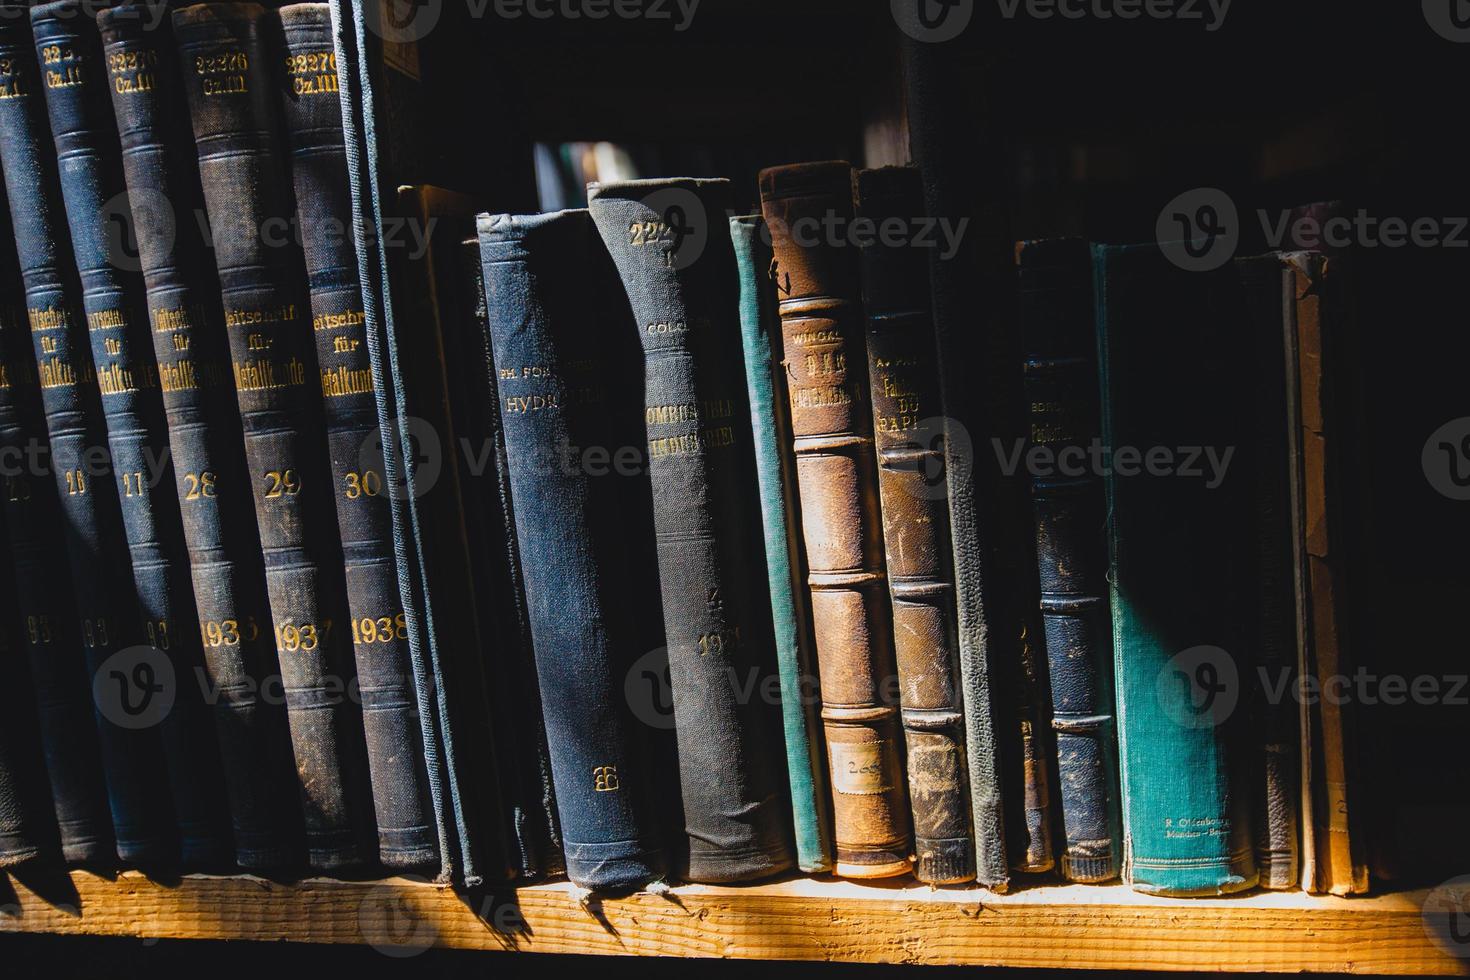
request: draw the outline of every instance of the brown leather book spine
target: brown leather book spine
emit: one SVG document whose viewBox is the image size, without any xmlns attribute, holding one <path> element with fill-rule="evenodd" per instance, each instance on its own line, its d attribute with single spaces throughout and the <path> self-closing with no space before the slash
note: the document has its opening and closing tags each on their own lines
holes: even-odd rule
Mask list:
<svg viewBox="0 0 1470 980">
<path fill-rule="evenodd" d="M 944 433 L 926 250 L 911 243 L 873 239 L 862 247 L 863 292 L 866 311 L 866 339 L 887 571 L 893 610 L 894 638 L 916 855 L 915 877 L 929 884 L 956 884 L 974 878 L 974 853 L 958 677 L 955 599 L 944 452 Z M 917 168 L 891 167 L 858 173 L 858 214 L 877 228 L 923 216 L 923 186 Z"/>
<path fill-rule="evenodd" d="M 1296 318 L 1303 467 L 1303 491 L 1310 643 L 1307 661 L 1321 690 L 1332 690 L 1331 678 L 1350 676 L 1353 669 L 1345 626 L 1347 605 L 1344 556 L 1340 552 L 1342 532 L 1334 520 L 1335 447 L 1333 442 L 1332 417 L 1327 321 L 1341 304 L 1332 301 L 1341 290 L 1342 260 L 1296 254 Z M 1311 758 L 1307 761 L 1312 773 L 1310 809 L 1314 830 L 1314 880 L 1305 881 L 1306 890 L 1344 896 L 1368 891 L 1368 871 L 1361 834 L 1356 833 L 1357 816 L 1350 792 L 1353 756 L 1348 706 L 1339 698 L 1323 696 L 1309 707 Z"/>
<path fill-rule="evenodd" d="M 900 754 L 892 627 L 883 552 L 857 248 L 837 239 L 853 220 L 852 168 L 846 163 L 827 162 L 774 168 L 760 173 L 762 208 L 772 235 L 799 488 L 823 706 L 822 713 L 833 792 L 837 875 L 873 879 L 910 871 L 910 821 Z"/>
</svg>

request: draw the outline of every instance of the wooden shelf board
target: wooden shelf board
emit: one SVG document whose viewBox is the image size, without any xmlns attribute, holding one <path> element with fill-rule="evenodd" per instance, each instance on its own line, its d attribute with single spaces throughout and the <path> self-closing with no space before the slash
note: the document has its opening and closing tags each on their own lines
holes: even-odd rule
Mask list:
<svg viewBox="0 0 1470 980">
<path fill-rule="evenodd" d="M 76 871 L 68 877 L 0 884 L 0 931 L 170 938 L 194 938 L 369 944 L 389 955 L 408 956 L 429 946 L 540 952 L 1065 968 L 1434 974 L 1470 974 L 1470 962 L 1445 953 L 1427 934 L 1420 913 L 1424 892 L 1406 892 L 1369 898 L 1339 899 L 1266 892 L 1226 899 L 1174 900 L 1141 895 L 1121 886 L 1044 886 L 999 896 L 980 890 L 931 890 L 918 886 L 866 886 L 844 881 L 804 879 L 750 887 L 682 886 L 667 896 L 645 894 L 588 901 L 566 882 L 465 895 L 422 881 L 343 882 L 318 878 L 286 885 L 253 877 L 190 876 L 166 884 L 129 872 L 112 879 Z"/>
</svg>

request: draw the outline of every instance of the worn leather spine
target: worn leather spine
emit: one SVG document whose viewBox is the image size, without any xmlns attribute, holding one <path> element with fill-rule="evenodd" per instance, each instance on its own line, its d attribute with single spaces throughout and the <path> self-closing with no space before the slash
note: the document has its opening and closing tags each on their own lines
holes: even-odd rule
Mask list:
<svg viewBox="0 0 1470 980">
<path fill-rule="evenodd" d="M 929 884 L 956 884 L 974 878 L 974 855 L 957 660 L 956 618 L 946 481 L 943 477 L 944 435 L 938 396 L 938 378 L 926 251 L 906 243 L 888 244 L 876 237 L 861 248 L 868 366 L 888 583 L 893 606 L 893 628 L 916 855 L 915 877 Z M 915 168 L 896 167 L 858 172 L 857 216 L 879 228 L 894 221 L 907 222 L 923 217 L 922 179 Z"/>
<path fill-rule="evenodd" d="M 195 138 L 205 204 L 213 237 L 236 391 L 266 573 L 266 581 L 301 794 L 309 863 L 320 869 L 334 869 L 376 860 L 377 852 L 360 713 L 350 699 L 352 633 L 346 607 L 317 367 L 300 253 L 279 237 L 293 213 L 285 149 L 277 129 L 279 93 L 272 71 L 281 55 L 267 29 L 265 10 L 255 3 L 208 3 L 174 12 L 173 26 Z"/>
<path fill-rule="evenodd" d="M 519 546 L 516 537 L 508 465 L 478 237 L 455 241 L 448 237 L 457 227 L 450 226 L 440 251 L 439 228 L 435 230 L 436 266 L 450 409 L 461 452 L 456 452 L 465 499 L 466 532 L 479 604 L 488 611 L 491 636 L 484 652 L 487 667 L 493 663 L 496 680 L 488 685 L 495 745 L 500 770 L 511 874 L 518 878 L 535 881 L 564 871 L 549 750 L 547 746 Z"/>
<path fill-rule="evenodd" d="M 759 215 L 730 217 L 730 228 L 739 274 L 740 326 L 764 535 L 766 568 L 773 615 L 789 784 L 799 869 L 809 872 L 829 872 L 833 869 L 832 806 L 818 710 L 820 703 L 809 594 L 806 584 L 794 463 L 788 458 L 791 441 L 790 404 L 782 362 L 782 338 L 777 296 L 772 276 L 773 255 L 767 228 Z"/>
<path fill-rule="evenodd" d="M 8 207 L 0 207 L 0 382 L 0 496 L 19 627 L 18 644 L 23 645 L 35 698 L 35 717 L 63 860 L 74 865 L 105 866 L 116 862 L 84 655 L 71 598 L 72 588 L 64 554 L 46 534 L 62 520 L 50 466 L 50 450 Z"/>
<path fill-rule="evenodd" d="M 1251 631 L 1255 676 L 1249 688 L 1254 757 L 1251 784 L 1256 860 L 1262 888 L 1293 889 L 1299 885 L 1298 834 L 1299 742 L 1295 700 L 1286 693 L 1296 688 L 1297 632 L 1288 438 L 1286 334 L 1295 318 L 1296 272 L 1277 253 L 1234 260 L 1245 294 L 1255 423 L 1249 443 L 1241 448 L 1253 480 L 1255 547 L 1251 579 L 1257 591 Z"/>
<path fill-rule="evenodd" d="M 1008 228 L 1004 155 L 996 139 L 997 92 L 1005 90 L 990 77 L 977 78 L 976 57 L 983 32 L 971 31 L 942 45 L 917 39 L 922 32 L 907 31 L 899 38 L 911 157 L 924 175 L 926 214 L 965 229 L 952 256 L 931 249 L 930 273 L 945 431 L 945 449 L 956 591 L 960 671 L 978 884 L 999 891 L 1008 889 L 1012 865 L 1024 862 L 1010 852 L 1017 795 L 1025 793 L 1025 773 L 1002 770 L 1003 717 L 1018 698 L 1006 698 L 1017 637 L 995 607 L 994 596 L 1005 584 L 992 556 L 993 509 L 982 451 L 990 433 L 986 413 L 989 385 L 977 382 L 976 371 L 992 363 L 986 345 L 992 331 L 1003 328 L 1007 299 L 1013 288 L 1007 254 L 1013 240 Z M 908 24 L 922 23 L 928 0 L 905 0 L 891 9 Z"/>
<path fill-rule="evenodd" d="M 213 722 L 204 704 L 199 674 L 203 666 L 203 646 L 194 601 L 157 367 L 153 357 L 143 281 L 137 273 L 136 257 L 119 248 L 118 228 L 129 229 L 132 220 L 122 171 L 120 144 L 107 90 L 109 81 L 96 25 L 80 0 L 58 0 L 31 8 L 32 24 L 46 87 L 46 96 L 96 371 L 145 640 L 173 665 L 174 703 L 160 724 L 183 861 L 189 865 L 216 867 L 233 863 L 233 844 Z"/>
<path fill-rule="evenodd" d="M 1300 539 L 1304 549 L 1307 651 L 1303 662 L 1321 691 L 1336 677 L 1351 676 L 1356 666 L 1351 647 L 1349 591 L 1345 494 L 1352 448 L 1348 438 L 1348 389 L 1340 373 L 1348 343 L 1343 337 L 1353 325 L 1347 318 L 1345 290 L 1349 268 L 1346 258 L 1289 252 L 1296 357 L 1294 365 L 1301 461 Z M 1361 782 L 1356 778 L 1354 721 L 1364 715 L 1343 699 L 1321 696 L 1305 706 L 1306 725 L 1310 728 L 1307 803 L 1313 828 L 1312 875 L 1303 882 L 1308 891 L 1342 895 L 1365 893 L 1370 884 L 1366 844 L 1362 827 L 1364 804 Z"/>
<path fill-rule="evenodd" d="M 86 656 L 90 683 L 112 655 L 143 641 L 114 471 L 108 458 L 105 422 L 65 213 L 41 75 L 27 10 L 20 4 L 2 4 L 0 16 L 0 149 L 51 453 L 51 468 L 61 509 L 61 541 L 70 569 L 77 627 Z M 176 861 L 179 854 L 157 727 L 127 728 L 103 712 L 92 698 L 118 858 L 129 864 L 149 866 Z M 104 688 L 113 678 L 104 676 L 99 682 Z"/>
<path fill-rule="evenodd" d="M 1118 877 L 1120 851 L 1111 628 L 1107 597 L 1106 514 L 1101 475 L 1077 462 L 1101 436 L 1089 246 L 1080 238 L 1020 243 L 1017 249 L 1020 318 L 1025 352 L 1025 387 L 1029 413 L 1029 445 L 1069 461 L 1066 468 L 1031 475 L 1040 586 L 1040 606 L 1048 661 L 1063 833 L 1059 858 L 1061 876 L 1075 882 L 1102 882 Z"/>
<path fill-rule="evenodd" d="M 601 290 L 616 287 L 615 273 L 586 210 L 528 217 L 480 215 L 478 230 L 515 515 L 568 875 L 580 886 L 609 891 L 635 889 L 661 876 L 665 868 L 640 723 L 625 692 L 628 675 L 639 654 L 631 597 L 636 590 L 657 589 L 656 581 L 630 581 L 619 478 L 610 468 L 584 466 L 581 461 L 637 443 L 613 423 L 624 414 L 616 399 L 637 393 L 601 370 L 612 331 L 633 329 L 625 298 Z"/>
<path fill-rule="evenodd" d="M 884 565 L 858 257 L 854 249 L 811 239 L 823 222 L 851 223 L 853 216 L 852 168 L 844 162 L 824 162 L 766 169 L 759 175 L 762 210 L 772 236 L 806 550 L 834 807 L 837 874 L 852 877 L 885 877 L 909 872 L 912 841 L 898 731 L 892 622 Z"/>
<path fill-rule="evenodd" d="M 151 21 L 148 8 L 126 5 L 101 11 L 98 16 L 137 245 L 137 258 L 146 286 L 147 314 L 167 422 L 169 445 L 204 659 L 199 681 L 212 693 L 214 721 L 231 815 L 236 864 L 248 869 L 294 866 L 302 860 L 301 818 L 294 788 L 294 766 L 284 708 L 270 693 L 279 669 L 272 639 L 257 525 L 251 501 L 216 270 L 200 229 L 203 203 L 177 57 L 168 20 Z"/>
<path fill-rule="evenodd" d="M 407 624 L 394 563 L 391 510 L 380 461 L 368 449 L 380 441 L 357 260 L 350 230 L 353 219 L 329 9 L 323 2 L 285 5 L 279 12 L 284 38 L 283 121 L 291 156 L 298 226 L 304 247 L 338 521 L 344 555 L 348 606 L 378 828 L 380 861 L 389 868 L 407 868 L 438 863 L 438 854 L 407 641 Z"/>
<path fill-rule="evenodd" d="M 1240 332 L 1245 313 L 1232 267 L 1205 273 L 1171 265 L 1158 244 L 1134 246 L 1093 246 L 1104 445 L 1113 450 L 1105 478 L 1108 505 L 1109 575 L 1117 698 L 1125 880 L 1139 892 L 1203 897 L 1240 891 L 1257 884 L 1241 729 L 1247 705 L 1241 691 L 1252 669 L 1245 620 L 1254 604 L 1241 575 L 1251 539 L 1247 468 L 1222 461 L 1229 447 L 1243 445 L 1252 394 L 1239 380 L 1245 368 Z M 1171 453 L 1178 470 L 1162 468 L 1158 452 Z M 1198 447 L 1191 467 L 1187 447 Z"/>
<path fill-rule="evenodd" d="M 689 839 L 688 881 L 717 883 L 763 879 L 792 867 L 776 712 L 761 693 L 775 673 L 775 651 L 759 528 L 752 444 L 735 319 L 738 315 L 736 270 L 725 212 L 730 182 L 717 179 L 674 178 L 590 185 L 588 206 L 629 297 L 644 355 L 644 419 L 686 829 Z M 695 252 L 696 228 L 705 233 Z"/>
</svg>

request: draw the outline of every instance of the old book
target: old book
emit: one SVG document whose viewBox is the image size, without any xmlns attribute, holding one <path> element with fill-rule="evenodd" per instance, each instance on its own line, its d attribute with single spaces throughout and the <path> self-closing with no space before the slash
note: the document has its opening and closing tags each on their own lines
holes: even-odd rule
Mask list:
<svg viewBox="0 0 1470 980">
<path fill-rule="evenodd" d="M 1004 323 L 1014 285 L 1008 215 L 1011 202 L 1000 199 L 1009 182 L 1001 170 L 1005 156 L 996 137 L 997 97 L 1005 86 L 992 83 L 978 57 L 977 31 L 939 44 L 918 40 L 922 31 L 905 31 L 900 39 L 904 93 L 911 156 L 924 177 L 926 214 L 961 231 L 953 255 L 930 250 L 930 271 L 944 423 L 946 464 L 956 591 L 959 657 L 978 884 L 1004 892 L 1014 864 L 1025 865 L 1027 856 L 1008 853 L 1030 828 L 1008 826 L 1025 817 L 1027 785 L 1013 708 L 1020 699 L 1014 675 L 1021 663 L 1022 619 L 1002 615 L 997 590 L 1008 584 L 994 559 L 995 476 L 985 449 L 993 434 L 986 401 L 992 393 L 989 383 L 976 383 L 976 368 L 993 363 L 988 347 Z M 912 27 L 923 11 L 921 0 L 905 0 L 892 9 Z"/>
<path fill-rule="evenodd" d="M 1249 346 L 1249 386 L 1253 389 L 1254 426 L 1240 454 L 1253 482 L 1254 550 L 1248 576 L 1255 589 L 1254 615 L 1247 620 L 1253 652 L 1251 726 L 1255 740 L 1251 773 L 1252 821 L 1260 883 L 1265 888 L 1284 889 L 1299 887 L 1298 819 L 1300 795 L 1297 677 L 1299 629 L 1294 566 L 1299 550 L 1294 545 L 1289 429 L 1297 416 L 1288 386 L 1288 334 L 1293 334 L 1298 287 L 1295 269 L 1276 253 L 1235 260 L 1249 316 L 1244 340 Z"/>
<path fill-rule="evenodd" d="M 18 263 L 11 231 L 9 207 L 0 207 L 0 390 L 0 452 L 13 461 L 0 476 L 0 499 L 4 513 L 4 539 L 13 576 L 16 611 L 34 693 L 36 722 L 64 862 L 104 867 L 116 861 L 84 653 L 71 598 L 72 589 L 65 554 L 48 536 L 47 529 L 57 527 L 62 519 L 50 466 L 50 450 Z"/>
<path fill-rule="evenodd" d="M 820 700 L 808 589 L 806 583 L 794 465 L 790 459 L 791 428 L 778 303 L 772 277 L 773 254 L 766 227 L 758 214 L 730 218 L 730 230 L 739 273 L 740 327 L 762 517 L 768 585 L 772 608 L 789 784 L 799 868 L 810 873 L 832 871 L 832 805 L 818 709 Z"/>
<path fill-rule="evenodd" d="M 15 585 L 9 566 L 0 566 L 0 661 L 6 672 L 7 682 L 0 691 L 0 868 L 12 867 L 36 859 L 55 847 L 55 836 L 51 829 L 48 798 L 28 669 L 19 639 L 20 626 Z"/>
<path fill-rule="evenodd" d="M 477 222 L 520 550 L 568 875 L 574 883 L 600 890 L 632 890 L 662 876 L 666 862 L 659 841 L 643 727 L 625 690 L 639 654 L 631 595 L 656 586 L 656 582 L 630 579 L 620 478 L 610 462 L 616 450 L 637 445 L 634 432 L 618 423 L 629 415 L 621 400 L 637 401 L 637 391 L 601 373 L 614 332 L 634 329 L 614 271 L 586 210 L 527 217 L 482 215 Z"/>
<path fill-rule="evenodd" d="M 1293 528 L 1296 541 L 1302 626 L 1301 680 L 1311 679 L 1315 697 L 1301 697 L 1303 848 L 1303 887 L 1308 891 L 1344 895 L 1366 892 L 1369 886 L 1367 850 L 1362 824 L 1362 787 L 1357 777 L 1353 704 L 1330 692 L 1342 690 L 1333 679 L 1351 676 L 1356 666 L 1351 647 L 1346 537 L 1348 513 L 1342 502 L 1349 450 L 1342 433 L 1348 430 L 1343 411 L 1341 385 L 1333 366 L 1341 364 L 1339 335 L 1348 329 L 1345 289 L 1348 259 L 1298 252 L 1281 257 L 1284 295 L 1290 435 L 1295 446 Z"/>
<path fill-rule="evenodd" d="M 303 860 L 301 818 L 294 788 L 294 765 L 284 707 L 269 691 L 279 667 L 272 638 L 257 524 L 251 503 L 217 274 L 196 218 L 204 209 L 178 61 L 168 20 L 151 21 L 143 7 L 119 6 L 98 13 L 133 223 L 169 440 L 204 662 L 199 679 L 214 696 L 214 720 L 230 807 L 237 865 L 247 869 L 295 866 Z"/>
<path fill-rule="evenodd" d="M 954 884 L 974 878 L 974 852 L 958 673 L 956 626 L 947 483 L 944 477 L 944 438 L 926 252 L 905 243 L 885 244 L 880 237 L 861 247 L 867 354 L 888 580 L 893 607 L 893 627 L 916 854 L 915 877 L 930 884 Z M 877 228 L 923 217 L 923 181 L 915 168 L 895 167 L 858 173 L 857 215 Z"/>
<path fill-rule="evenodd" d="M 589 185 L 589 206 L 595 225 L 616 266 L 631 305 L 643 351 L 644 425 L 686 831 L 689 838 L 688 866 L 680 876 L 699 882 L 743 881 L 768 877 L 793 866 L 776 714 L 763 695 L 776 669 L 770 607 L 763 565 L 750 424 L 736 324 L 738 292 L 726 210 L 729 181 L 675 178 Z"/>
<path fill-rule="evenodd" d="M 1061 876 L 1073 881 L 1100 882 L 1117 877 L 1121 865 L 1111 628 L 1107 596 L 1106 512 L 1101 474 L 1087 463 L 1088 454 L 1101 437 L 1091 279 L 1092 267 L 1089 245 L 1079 238 L 1020 243 L 1017 247 L 1020 317 L 1025 351 L 1025 386 L 1029 412 L 1028 445 L 1047 452 L 1048 468 L 1031 475 L 1040 586 L 1040 604 L 1048 662 L 1063 832 L 1059 855 Z"/>
<path fill-rule="evenodd" d="M 346 693 L 351 678 L 351 623 L 347 614 L 327 443 L 301 254 L 286 241 L 268 239 L 268 228 L 288 228 L 292 210 L 285 149 L 279 136 L 279 93 L 270 67 L 281 54 L 271 41 L 265 9 L 252 3 L 213 3 L 190 6 L 172 14 L 196 145 L 202 187 L 214 245 L 236 391 L 266 573 L 267 590 L 301 792 L 309 861 L 315 868 L 334 869 L 377 860 L 377 847 L 360 712 Z"/>
<path fill-rule="evenodd" d="M 41 75 L 27 9 L 19 3 L 0 5 L 0 91 L 9 96 L 0 100 L 0 149 L 39 385 L 51 452 L 50 463 L 61 511 L 59 543 L 69 564 L 76 629 L 87 661 L 89 685 L 113 656 L 143 641 L 114 471 L 108 461 L 106 430 L 76 268 L 73 259 Z M 141 713 L 156 703 L 150 692 L 132 689 L 126 661 L 107 666 L 100 687 L 123 683 L 122 696 L 108 702 L 119 710 L 105 711 L 93 700 L 117 856 L 127 864 L 153 865 L 178 861 L 178 847 L 167 780 L 158 762 L 163 749 L 156 726 L 136 727 L 131 716 L 118 717 L 125 705 Z"/>
<path fill-rule="evenodd" d="M 762 210 L 772 236 L 799 489 L 823 704 L 822 710 L 833 793 L 837 874 L 854 877 L 886 877 L 910 871 L 911 829 L 899 741 L 899 709 L 891 681 L 895 676 L 892 624 L 885 574 L 871 411 L 869 404 L 859 264 L 856 251 L 813 239 L 811 229 L 826 220 L 853 220 L 852 168 L 844 162 L 827 162 L 773 168 L 760 172 Z"/>
<path fill-rule="evenodd" d="M 488 612 L 481 656 L 496 669 L 494 682 L 486 684 L 495 744 L 510 871 L 515 877 L 534 881 L 564 872 L 549 749 L 547 745 L 519 547 L 516 537 L 506 449 L 478 242 L 472 217 L 467 224 L 448 220 L 438 222 L 431 237 L 437 303 L 443 340 L 449 409 L 456 438 L 455 452 L 464 499 L 464 519 L 477 605 Z"/>
<path fill-rule="evenodd" d="M 337 521 L 344 556 L 347 600 L 378 829 L 380 862 L 392 869 L 438 864 L 439 856 L 409 652 L 407 622 L 395 567 L 391 508 L 381 462 L 369 448 L 381 442 L 356 252 L 350 230 L 353 215 L 345 152 L 341 106 L 329 11 L 325 2 L 283 6 L 278 12 L 284 39 L 283 118 L 295 191 L 296 217 L 305 255 Z"/>
<path fill-rule="evenodd" d="M 1106 473 L 1111 594 L 1124 832 L 1124 878 L 1140 892 L 1186 896 L 1223 894 L 1250 888 L 1257 880 L 1250 830 L 1246 763 L 1241 729 L 1247 703 L 1241 692 L 1251 669 L 1245 611 L 1253 602 L 1241 584 L 1251 535 L 1249 473 L 1228 451 L 1249 439 L 1250 389 L 1238 382 L 1246 366 L 1241 330 L 1246 314 L 1233 268 L 1206 273 L 1175 267 L 1157 244 L 1093 247 L 1104 445 L 1111 449 Z"/>
</svg>

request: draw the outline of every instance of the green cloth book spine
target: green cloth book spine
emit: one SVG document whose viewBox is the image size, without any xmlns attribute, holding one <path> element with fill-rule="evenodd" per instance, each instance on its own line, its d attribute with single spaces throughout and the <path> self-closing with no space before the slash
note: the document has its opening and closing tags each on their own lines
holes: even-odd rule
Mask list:
<svg viewBox="0 0 1470 980">
<path fill-rule="evenodd" d="M 794 467 L 784 449 L 791 439 L 783 372 L 774 370 L 782 361 L 782 338 L 775 287 L 770 278 L 772 250 L 763 219 L 758 214 L 729 218 L 739 277 L 739 316 L 747 388 L 750 405 L 767 566 L 775 633 L 788 770 L 799 867 L 805 872 L 829 872 L 833 870 L 830 800 L 819 719 L 811 619 L 802 558 Z"/>
<path fill-rule="evenodd" d="M 1251 672 L 1245 623 L 1253 594 L 1240 579 L 1253 541 L 1249 512 L 1252 490 L 1248 467 L 1229 464 L 1250 433 L 1253 391 L 1240 381 L 1248 353 L 1243 300 L 1235 270 L 1191 271 L 1170 264 L 1159 245 L 1093 246 L 1103 416 L 1112 610 L 1124 831 L 1124 878 L 1138 891 L 1177 896 L 1207 896 L 1241 891 L 1257 883 L 1238 728 L 1248 713 L 1240 693 Z"/>
</svg>

